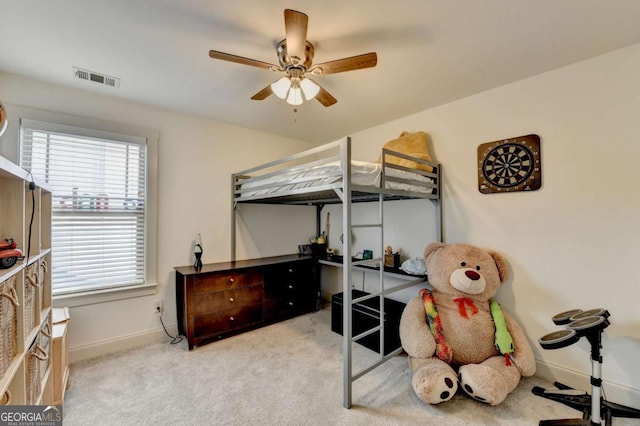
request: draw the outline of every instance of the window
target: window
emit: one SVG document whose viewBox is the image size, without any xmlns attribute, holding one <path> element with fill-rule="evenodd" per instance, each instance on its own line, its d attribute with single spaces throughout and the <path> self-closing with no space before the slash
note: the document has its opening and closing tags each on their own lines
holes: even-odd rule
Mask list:
<svg viewBox="0 0 640 426">
<path fill-rule="evenodd" d="M 21 141 L 20 150 L 21 166 L 47 183 L 52 192 L 52 284 L 54 296 L 144 285 L 147 281 L 147 231 L 148 201 L 147 142 L 146 138 L 23 119 L 21 123 Z"/>
</svg>

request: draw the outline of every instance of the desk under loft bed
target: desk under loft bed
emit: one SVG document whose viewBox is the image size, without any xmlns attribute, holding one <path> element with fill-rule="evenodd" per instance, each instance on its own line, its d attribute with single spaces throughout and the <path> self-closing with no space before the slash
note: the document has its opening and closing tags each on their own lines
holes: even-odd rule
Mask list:
<svg viewBox="0 0 640 426">
<path fill-rule="evenodd" d="M 232 178 L 231 259 L 236 260 L 236 208 L 241 203 L 303 205 L 316 205 L 316 233 L 320 234 L 322 208 L 329 204 L 342 203 L 343 241 L 341 251 L 345 254 L 352 253 L 352 230 L 356 228 L 369 228 L 378 229 L 380 234 L 380 245 L 376 252 L 384 254 L 384 224 L 383 205 L 384 201 L 415 199 L 429 199 L 436 205 L 435 223 L 437 239 L 442 241 L 441 168 L 439 164 L 399 152 L 382 149 L 379 163 L 367 163 L 351 160 L 351 138 L 346 138 L 233 174 Z M 352 403 L 352 383 L 402 351 L 401 347 L 384 356 L 384 315 L 380 315 L 380 325 L 352 337 L 352 305 L 378 297 L 382 313 L 385 296 L 427 280 L 422 277 L 409 280 L 385 289 L 384 257 L 361 261 L 355 260 L 346 254 L 343 258 L 343 376 L 344 380 L 343 406 L 350 409 Z M 352 345 L 354 341 L 377 332 L 380 336 L 380 356 L 374 364 L 354 374 L 352 367 Z M 379 265 L 379 291 L 353 299 L 350 286 L 354 269 L 365 263 Z M 379 220 L 375 223 L 354 224 L 352 219 L 352 203 L 378 202 Z M 397 164 L 399 159 L 404 159 L 402 165 Z M 415 167 L 406 167 L 412 163 Z"/>
</svg>

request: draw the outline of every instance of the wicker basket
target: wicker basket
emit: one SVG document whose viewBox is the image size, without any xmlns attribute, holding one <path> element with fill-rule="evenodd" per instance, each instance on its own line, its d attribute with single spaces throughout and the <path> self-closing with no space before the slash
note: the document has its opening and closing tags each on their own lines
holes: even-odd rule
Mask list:
<svg viewBox="0 0 640 426">
<path fill-rule="evenodd" d="M 51 325 L 47 321 L 41 329 L 37 340 L 37 344 L 40 351 L 40 356 L 45 359 L 40 359 L 40 374 L 41 378 L 45 376 L 47 368 L 49 367 L 50 359 L 48 355 L 50 353 L 51 331 Z"/>
<path fill-rule="evenodd" d="M 27 381 L 26 386 L 27 405 L 32 405 L 37 404 L 41 393 L 42 387 L 41 383 L 42 377 L 41 368 L 41 364 L 48 362 L 48 355 L 40 346 L 37 340 L 30 348 L 27 353 L 26 363 L 27 367 L 26 376 Z"/>
<path fill-rule="evenodd" d="M 38 308 L 36 305 L 36 295 L 39 291 L 40 283 L 38 271 L 39 265 L 36 261 L 25 268 L 24 305 L 24 333 L 25 337 L 28 337 L 38 321 Z"/>
<path fill-rule="evenodd" d="M 17 296 L 15 286 L 15 275 L 10 278 L 0 283 L 0 373 L 0 378 L 6 372 L 17 353 L 17 323 L 16 308 L 18 304 Z"/>
<path fill-rule="evenodd" d="M 38 290 L 39 295 L 38 302 L 38 310 L 42 311 L 45 298 L 44 295 L 44 290 L 46 286 L 45 283 L 46 279 L 46 275 L 48 267 L 46 260 L 43 258 L 39 260 L 38 273 L 38 285 L 39 283 Z"/>
</svg>

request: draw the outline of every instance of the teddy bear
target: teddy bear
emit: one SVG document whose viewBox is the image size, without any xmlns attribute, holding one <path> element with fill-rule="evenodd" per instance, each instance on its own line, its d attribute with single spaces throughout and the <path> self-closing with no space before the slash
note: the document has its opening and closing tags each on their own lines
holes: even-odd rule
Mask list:
<svg viewBox="0 0 640 426">
<path fill-rule="evenodd" d="M 408 355 L 409 365 L 413 372 L 412 385 L 418 397 L 428 404 L 439 404 L 452 398 L 459 387 L 476 400 L 492 405 L 500 404 L 518 384 L 521 378 L 531 376 L 535 373 L 535 360 L 533 351 L 522 329 L 509 313 L 502 310 L 497 302 L 491 300 L 508 278 L 507 260 L 497 252 L 482 249 L 469 244 L 447 244 L 436 242 L 427 246 L 424 253 L 429 284 L 433 290 L 421 289 L 418 297 L 410 299 L 402 314 L 399 329 L 402 346 Z"/>
</svg>

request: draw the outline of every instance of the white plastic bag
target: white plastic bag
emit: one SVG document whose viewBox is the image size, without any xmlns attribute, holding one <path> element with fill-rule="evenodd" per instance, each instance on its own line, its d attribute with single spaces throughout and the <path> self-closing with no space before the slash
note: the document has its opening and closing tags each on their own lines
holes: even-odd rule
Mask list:
<svg viewBox="0 0 640 426">
<path fill-rule="evenodd" d="M 417 258 L 405 260 L 400 267 L 401 270 L 409 274 L 416 275 L 426 275 L 426 266 L 424 258 L 420 257 L 415 257 Z"/>
</svg>

